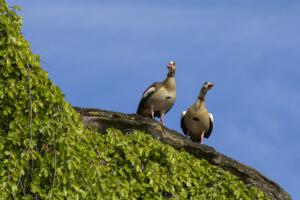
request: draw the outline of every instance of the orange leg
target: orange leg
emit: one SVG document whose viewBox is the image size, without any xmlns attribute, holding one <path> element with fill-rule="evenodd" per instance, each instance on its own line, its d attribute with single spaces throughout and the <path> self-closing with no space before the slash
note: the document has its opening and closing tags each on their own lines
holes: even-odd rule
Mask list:
<svg viewBox="0 0 300 200">
<path fill-rule="evenodd" d="M 152 119 L 156 118 L 154 117 L 154 113 L 153 106 L 151 106 L 151 115 Z"/>
<path fill-rule="evenodd" d="M 164 114 L 161 114 L 160 121 L 161 124 L 164 125 Z"/>
<path fill-rule="evenodd" d="M 202 144 L 204 139 L 204 136 L 205 132 L 203 130 L 201 134 L 201 139 L 200 144 Z"/>
</svg>

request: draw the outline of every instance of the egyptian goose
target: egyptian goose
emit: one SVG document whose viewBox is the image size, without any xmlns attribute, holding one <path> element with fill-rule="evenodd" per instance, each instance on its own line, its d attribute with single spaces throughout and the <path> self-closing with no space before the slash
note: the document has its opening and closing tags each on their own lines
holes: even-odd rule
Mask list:
<svg viewBox="0 0 300 200">
<path fill-rule="evenodd" d="M 181 118 L 181 127 L 185 135 L 188 135 L 192 141 L 202 143 L 204 137 L 207 138 L 210 136 L 213 128 L 213 115 L 210 113 L 208 111 L 205 104 L 205 98 L 207 91 L 211 89 L 214 85 L 210 82 L 205 82 L 200 91 L 200 93 L 197 99 L 192 106 L 189 107 L 188 110 L 183 112 Z"/>
<path fill-rule="evenodd" d="M 167 68 L 168 68 L 168 72 L 167 76 L 165 80 L 161 82 L 156 82 L 149 86 L 144 92 L 138 106 L 137 113 L 144 116 L 153 118 L 158 117 L 160 118 L 160 122 L 163 126 L 164 124 L 164 115 L 171 109 L 175 102 L 176 98 L 176 88 L 175 77 L 176 65 L 174 61 L 172 61 L 168 63 Z"/>
</svg>

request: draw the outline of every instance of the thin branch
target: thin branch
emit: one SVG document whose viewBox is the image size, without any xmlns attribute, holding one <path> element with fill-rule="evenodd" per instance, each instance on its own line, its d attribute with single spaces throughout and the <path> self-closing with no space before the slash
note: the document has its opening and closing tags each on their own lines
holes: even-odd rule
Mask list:
<svg viewBox="0 0 300 200">
<path fill-rule="evenodd" d="M 30 137 L 30 141 L 29 148 L 32 144 L 32 122 L 33 114 L 32 101 L 32 97 L 30 85 L 30 77 L 31 71 L 30 66 L 28 66 L 29 70 L 29 74 L 27 79 L 29 88 L 29 95 L 30 111 L 30 118 L 29 125 Z"/>
<path fill-rule="evenodd" d="M 54 168 L 53 179 L 52 188 L 53 190 L 55 188 L 56 182 L 57 165 L 57 154 L 56 143 L 57 129 L 55 129 L 54 136 Z M 52 200 L 53 198 L 53 191 L 52 189 L 50 198 Z M 53 114 L 51 117 L 51 122 L 53 122 Z M 58 110 L 60 113 L 60 108 L 58 105 Z"/>
<path fill-rule="evenodd" d="M 56 180 L 57 163 L 57 157 L 56 142 L 56 131 L 55 129 L 54 138 L 54 167 L 53 182 L 52 187 L 53 189 L 55 188 Z M 51 198 L 49 199 L 53 199 L 53 190 L 52 190 L 51 194 Z"/>
<path fill-rule="evenodd" d="M 33 116 L 32 99 L 32 95 L 30 85 L 30 81 L 31 69 L 29 65 L 28 66 L 27 65 L 28 69 L 29 72 L 27 78 L 28 91 L 29 99 L 30 112 L 29 115 L 29 124 L 30 140 L 28 148 L 26 152 L 26 156 L 27 155 L 29 151 L 32 144 L 32 124 Z M 23 185 L 21 181 L 21 176 L 22 178 L 21 172 L 18 179 L 18 181 L 17 188 L 21 183 L 21 187 L 24 195 L 27 193 L 25 191 L 26 185 Z M 33 166 L 33 162 L 31 162 L 31 171 L 30 169 L 28 173 L 31 173 Z M 26 179 L 28 179 L 28 174 L 27 175 Z M 27 182 L 25 179 L 25 183 Z"/>
</svg>

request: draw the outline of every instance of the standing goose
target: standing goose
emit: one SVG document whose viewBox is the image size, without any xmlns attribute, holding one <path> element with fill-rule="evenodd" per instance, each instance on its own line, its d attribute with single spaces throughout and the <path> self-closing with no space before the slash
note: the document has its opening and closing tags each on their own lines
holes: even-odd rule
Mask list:
<svg viewBox="0 0 300 200">
<path fill-rule="evenodd" d="M 181 118 L 181 127 L 185 135 L 189 135 L 191 140 L 195 142 L 199 142 L 201 143 L 203 142 L 203 138 L 209 138 L 213 128 L 213 115 L 210 113 L 208 111 L 205 104 L 205 98 L 207 91 L 211 89 L 214 85 L 213 84 L 209 82 L 205 82 L 200 91 L 200 93 L 197 99 L 191 107 L 189 107 L 187 111 L 183 111 Z"/>
<path fill-rule="evenodd" d="M 171 109 L 175 102 L 176 98 L 176 88 L 175 77 L 176 65 L 174 61 L 172 61 L 167 64 L 168 72 L 167 76 L 165 80 L 161 82 L 156 82 L 149 86 L 144 92 L 141 99 L 137 110 L 137 114 L 144 115 L 142 116 L 150 117 L 154 119 L 154 117 L 158 117 L 160 118 L 160 122 L 163 126 L 164 124 L 164 115 Z"/>
</svg>

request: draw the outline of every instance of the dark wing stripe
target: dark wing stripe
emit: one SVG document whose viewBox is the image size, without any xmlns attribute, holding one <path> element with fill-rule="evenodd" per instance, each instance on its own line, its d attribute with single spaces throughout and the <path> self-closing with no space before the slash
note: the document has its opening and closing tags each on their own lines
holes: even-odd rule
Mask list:
<svg viewBox="0 0 300 200">
<path fill-rule="evenodd" d="M 212 132 L 213 128 L 213 122 L 210 116 L 209 118 L 210 122 L 210 125 L 209 129 L 204 135 L 205 138 L 209 138 Z"/>
<path fill-rule="evenodd" d="M 184 123 L 184 120 L 185 114 L 182 114 L 181 119 L 181 128 L 184 134 L 187 135 L 188 135 L 188 132 L 186 127 Z"/>
<path fill-rule="evenodd" d="M 138 108 L 136 113 L 139 114 L 141 114 L 143 109 L 144 109 L 144 105 L 149 98 L 150 97 L 156 92 L 154 90 L 151 94 L 150 92 L 145 98 L 144 95 L 148 89 L 150 89 L 152 87 L 156 87 L 159 83 L 160 82 L 156 82 L 152 84 L 143 92 L 143 95 L 139 103 Z"/>
</svg>

